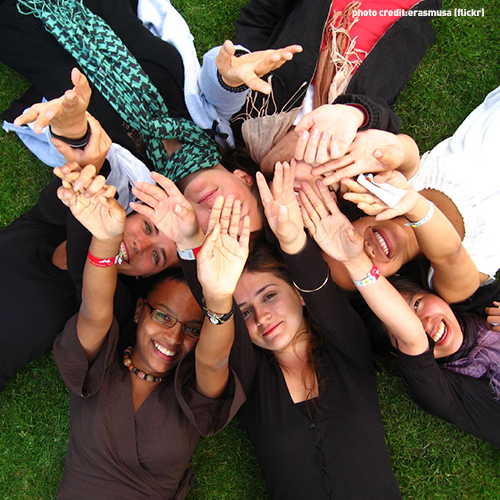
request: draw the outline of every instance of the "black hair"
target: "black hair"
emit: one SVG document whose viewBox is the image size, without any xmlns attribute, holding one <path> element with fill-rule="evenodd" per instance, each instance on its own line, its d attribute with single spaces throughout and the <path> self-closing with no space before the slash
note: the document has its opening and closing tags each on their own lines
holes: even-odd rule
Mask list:
<svg viewBox="0 0 500 500">
<path fill-rule="evenodd" d="M 472 311 L 463 310 L 455 304 L 449 304 L 451 309 L 457 320 L 463 333 L 464 339 L 463 347 L 453 355 L 446 358 L 441 358 L 438 362 L 447 362 L 462 357 L 465 350 L 469 349 L 475 343 L 480 325 L 485 324 L 484 311 L 482 316 L 476 314 Z M 388 332 L 384 324 L 372 313 L 374 318 L 369 332 L 374 352 L 380 355 L 386 355 L 395 350 L 390 342 Z M 388 279 L 400 294 L 406 293 L 410 294 L 429 293 L 436 295 L 433 291 L 412 280 L 402 276 L 393 276 Z"/>
<path fill-rule="evenodd" d="M 131 304 L 131 313 L 129 318 L 120 329 L 120 337 L 118 343 L 118 351 L 121 352 L 128 346 L 135 344 L 136 334 L 136 325 L 133 319 L 135 309 L 138 298 L 148 299 L 153 292 L 166 281 L 172 281 L 182 283 L 186 283 L 185 277 L 180 266 L 174 266 L 166 269 L 155 275 L 137 280 L 129 280 L 132 297 Z"/>
<path fill-rule="evenodd" d="M 257 171 L 260 171 L 260 167 L 251 157 L 246 148 L 242 147 L 238 147 L 227 150 L 221 150 L 221 154 L 222 158 L 221 163 L 228 171 L 233 172 L 237 169 L 242 170 L 255 179 Z"/>
</svg>

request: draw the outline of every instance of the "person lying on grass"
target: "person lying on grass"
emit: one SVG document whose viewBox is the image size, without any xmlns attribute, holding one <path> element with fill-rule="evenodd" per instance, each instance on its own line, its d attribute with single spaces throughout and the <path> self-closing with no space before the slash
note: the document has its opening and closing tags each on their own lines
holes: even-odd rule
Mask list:
<svg viewBox="0 0 500 500">
<path fill-rule="evenodd" d="M 96 176 L 85 189 L 78 191 L 67 181 L 57 194 L 92 235 L 83 277 L 82 304 L 77 315 L 70 319 L 54 343 L 54 359 L 71 394 L 70 437 L 64 474 L 58 493 L 60 499 L 98 499 L 123 498 L 146 499 L 185 498 L 194 478 L 189 462 L 200 436 L 219 431 L 230 421 L 244 400 L 244 395 L 237 377 L 229 368 L 228 358 L 234 336 L 234 323 L 230 320 L 215 325 L 209 318 L 213 311 L 232 313 L 232 295 L 248 252 L 249 220 L 245 218 L 239 239 L 235 234 L 240 222 L 239 205 L 229 206 L 226 212 L 213 215 L 213 224 L 198 254 L 197 269 L 204 300 L 205 317 L 179 271 L 163 274 L 137 302 L 133 318 L 137 326 L 135 345 L 122 352 L 117 351 L 119 327 L 113 316 L 113 303 L 118 271 L 115 256 L 119 253 L 125 227 L 125 212 L 114 198 L 115 188 L 106 185 L 103 176 Z M 171 222 L 169 229 L 180 250 L 189 246 L 190 239 L 198 229 L 194 209 L 178 206 L 182 216 Z M 228 214 L 232 225 L 225 224 Z"/>
<path fill-rule="evenodd" d="M 500 87 L 490 93 L 482 104 L 469 115 L 453 135 L 420 158 L 417 145 L 409 136 L 392 134 L 378 130 L 370 130 L 358 133 L 346 156 L 339 160 L 331 160 L 325 152 L 325 145 L 301 143 L 297 157 L 308 155 L 323 163 L 312 171 L 318 174 L 330 174 L 321 181 L 326 186 L 340 180 L 349 191 L 344 198 L 355 203 L 370 216 L 354 221 L 354 227 L 364 236 L 366 253 L 377 265 L 384 276 L 392 276 L 407 262 L 421 259 L 425 268 L 424 284 L 450 303 L 457 303 L 473 297 L 465 305 L 478 301 L 478 312 L 484 315 L 484 308 L 500 300 L 500 282 L 495 276 L 500 265 L 496 212 L 500 202 L 500 171 L 498 167 L 498 137 L 500 133 Z M 392 209 L 356 182 L 355 175 L 368 172 L 379 173 L 374 180 L 404 189 L 408 194 Z M 333 278 L 345 288 L 354 288 L 343 265 L 332 263 Z"/>
<path fill-rule="evenodd" d="M 490 330 L 484 320 L 455 316 L 444 300 L 414 284 L 402 283 L 396 284 L 396 288 L 384 277 L 365 251 L 364 239 L 339 210 L 334 199 L 326 187 L 319 183 L 321 198 L 310 188 L 306 187 L 302 196 L 304 222 L 311 235 L 323 250 L 345 266 L 352 281 L 368 305 L 386 327 L 388 339 L 393 347 L 404 382 L 409 394 L 420 407 L 487 441 L 495 446 L 500 447 L 500 333 Z"/>
<path fill-rule="evenodd" d="M 307 239 L 294 190 L 294 166 L 277 164 L 271 193 L 261 173 L 257 178 L 268 222 L 279 241 L 283 257 L 278 254 L 274 246 L 259 237 L 254 243 L 234 295 L 237 306 L 235 313 L 235 339 L 229 362 L 241 381 L 248 399 L 238 416 L 250 437 L 262 471 L 270 498 L 361 498 L 378 495 L 386 499 L 401 498 L 385 444 L 369 341 L 360 318 L 350 306 L 346 296 L 329 278 L 328 268 L 315 244 Z M 140 207 L 161 229 L 163 213 L 162 206 L 168 197 L 168 189 L 143 183 L 134 193 L 146 203 Z M 192 283 L 195 279 L 196 263 L 193 256 L 187 255 L 180 260 L 188 281 Z M 193 289 L 197 299 L 201 304 L 201 294 Z M 168 179 L 158 183 L 168 188 Z M 201 243 L 192 242 L 193 250 Z M 223 204 L 220 197 L 215 203 Z"/>
</svg>

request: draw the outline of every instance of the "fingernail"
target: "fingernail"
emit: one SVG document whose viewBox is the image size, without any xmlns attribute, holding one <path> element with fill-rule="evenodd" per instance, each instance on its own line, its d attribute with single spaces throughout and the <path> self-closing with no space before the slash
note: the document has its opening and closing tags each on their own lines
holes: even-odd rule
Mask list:
<svg viewBox="0 0 500 500">
<path fill-rule="evenodd" d="M 83 185 L 80 181 L 76 182 L 74 186 L 74 190 L 77 191 L 82 190 L 80 189 L 84 186 Z"/>
<path fill-rule="evenodd" d="M 311 133 L 311 138 L 318 138 L 318 137 L 320 133 L 319 129 L 315 128 L 314 127 L 312 134 Z"/>
<path fill-rule="evenodd" d="M 306 130 L 302 133 L 301 138 L 303 140 L 307 140 L 309 136 L 309 132 Z"/>
</svg>

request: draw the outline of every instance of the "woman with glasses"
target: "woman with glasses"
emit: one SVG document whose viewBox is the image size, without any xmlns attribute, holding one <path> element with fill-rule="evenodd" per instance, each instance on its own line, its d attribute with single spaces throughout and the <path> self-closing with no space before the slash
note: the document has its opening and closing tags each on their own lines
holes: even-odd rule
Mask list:
<svg viewBox="0 0 500 500">
<path fill-rule="evenodd" d="M 83 276 L 82 304 L 79 313 L 69 320 L 54 344 L 54 357 L 59 370 L 71 394 L 70 437 L 64 474 L 58 493 L 60 499 L 98 499 L 121 498 L 148 499 L 185 498 L 195 475 L 189 469 L 189 461 L 201 434 L 211 434 L 224 428 L 245 399 L 238 380 L 229 368 L 228 357 L 234 335 L 232 295 L 248 253 L 249 217 L 244 218 L 239 238 L 240 203 L 215 210 L 210 232 L 198 254 L 198 275 L 204 299 L 205 319 L 180 272 L 159 275 L 150 289 L 136 304 L 134 320 L 137 326 L 135 346 L 117 352 L 119 329 L 113 314 L 113 300 L 117 279 L 116 256 L 119 252 L 125 228 L 125 212 L 114 198 L 115 189 L 106 185 L 104 177 L 96 176 L 84 191 L 77 191 L 66 181 L 57 193 L 74 215 L 93 235 Z M 189 247 L 190 238 L 200 234 L 191 231 L 196 218 L 192 206 L 177 204 L 170 228 L 180 251 Z M 213 316 L 220 315 L 221 321 L 212 321 Z"/>
</svg>

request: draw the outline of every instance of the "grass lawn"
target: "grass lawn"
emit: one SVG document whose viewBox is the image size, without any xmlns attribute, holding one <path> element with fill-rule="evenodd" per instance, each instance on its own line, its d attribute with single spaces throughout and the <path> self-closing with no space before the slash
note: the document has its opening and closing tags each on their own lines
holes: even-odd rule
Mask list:
<svg viewBox="0 0 500 500">
<path fill-rule="evenodd" d="M 413 136 L 424 152 L 452 133 L 466 116 L 500 83 L 500 3 L 483 0 L 445 0 L 444 9 L 484 9 L 484 17 L 445 17 L 434 19 L 437 40 L 397 103 L 396 110 L 403 120 L 403 130 Z M 393 464 L 404 498 L 417 500 L 500 499 L 500 451 L 421 411 L 406 396 L 400 380 L 382 368 L 378 376 L 380 397 L 388 445 Z M 69 397 L 50 358 L 47 356 L 23 369 L 8 385 L 0 397 L 0 500 L 54 499 L 61 478 L 68 435 Z M 236 422 L 217 437 L 202 439 L 191 464 L 198 476 L 189 496 L 189 500 L 254 500 L 266 498 L 259 470 L 248 440 Z M 15 135 L 2 132 L 0 138 L 0 228 L 8 224 L 35 203 L 39 191 L 51 178 L 51 171 L 28 153 Z M 232 24 L 245 0 L 171 0 L 191 26 L 200 56 L 208 48 L 233 35 Z M 0 111 L 27 88 L 27 82 L 0 63 Z"/>
</svg>

